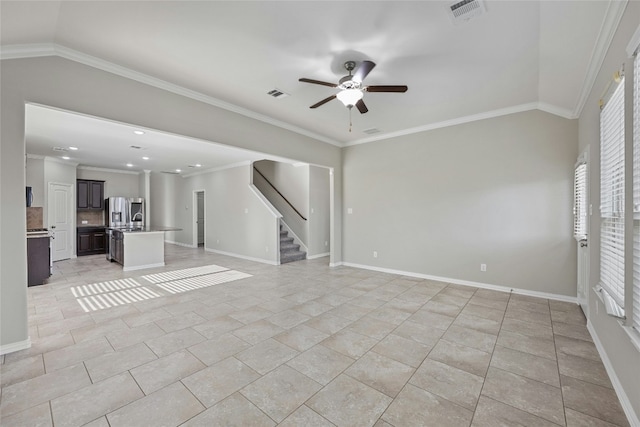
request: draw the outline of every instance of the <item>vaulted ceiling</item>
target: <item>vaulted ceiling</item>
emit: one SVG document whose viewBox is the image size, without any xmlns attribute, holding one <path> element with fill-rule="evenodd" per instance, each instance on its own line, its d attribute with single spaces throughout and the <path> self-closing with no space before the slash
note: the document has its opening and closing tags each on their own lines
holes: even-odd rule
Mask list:
<svg viewBox="0 0 640 427">
<path fill-rule="evenodd" d="M 538 108 L 570 119 L 578 116 L 625 2 L 595 1 L 484 1 L 486 12 L 468 21 L 453 23 L 447 8 L 456 1 L 114 1 L 47 1 L 43 2 L 5 1 L 0 2 L 2 58 L 56 54 L 126 75 L 130 74 L 147 81 L 204 96 L 210 102 L 340 146 L 370 141 L 474 119 Z M 308 107 L 336 92 L 335 88 L 298 82 L 301 77 L 333 82 L 347 74 L 342 65 L 348 60 L 359 62 L 366 59 L 378 64 L 364 81 L 367 85 L 407 84 L 407 93 L 365 93 L 364 100 L 369 110 L 366 114 L 351 110 L 353 126 L 349 132 L 349 111 L 336 99 L 314 110 Z M 266 94 L 275 88 L 290 96 L 274 98 Z"/>
</svg>

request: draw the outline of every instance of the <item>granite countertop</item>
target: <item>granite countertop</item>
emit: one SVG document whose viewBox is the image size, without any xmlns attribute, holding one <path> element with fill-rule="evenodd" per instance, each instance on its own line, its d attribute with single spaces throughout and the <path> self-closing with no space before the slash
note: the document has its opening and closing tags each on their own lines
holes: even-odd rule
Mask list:
<svg viewBox="0 0 640 427">
<path fill-rule="evenodd" d="M 127 228 L 107 227 L 109 229 L 116 230 L 127 233 L 153 232 L 179 231 L 183 230 L 180 228 L 165 226 L 147 226 L 143 228 L 135 228 L 131 229 Z"/>
<path fill-rule="evenodd" d="M 80 224 L 75 228 L 108 228 L 106 225 L 102 224 Z"/>
</svg>

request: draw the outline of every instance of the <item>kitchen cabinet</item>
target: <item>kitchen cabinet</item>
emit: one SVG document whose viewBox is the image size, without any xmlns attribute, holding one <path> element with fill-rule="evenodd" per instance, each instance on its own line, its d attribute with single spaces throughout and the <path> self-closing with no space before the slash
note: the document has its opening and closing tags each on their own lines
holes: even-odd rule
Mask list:
<svg viewBox="0 0 640 427">
<path fill-rule="evenodd" d="M 77 256 L 81 256 L 88 255 L 105 253 L 106 249 L 106 241 L 107 237 L 105 227 L 79 227 L 77 230 Z"/>
<path fill-rule="evenodd" d="M 77 182 L 77 210 L 100 210 L 104 209 L 104 181 L 79 179 Z"/>
<path fill-rule="evenodd" d="M 43 237 L 31 237 L 27 238 L 27 255 L 28 277 L 28 286 L 42 285 L 46 279 L 50 277 L 50 237 L 47 236 Z"/>
</svg>

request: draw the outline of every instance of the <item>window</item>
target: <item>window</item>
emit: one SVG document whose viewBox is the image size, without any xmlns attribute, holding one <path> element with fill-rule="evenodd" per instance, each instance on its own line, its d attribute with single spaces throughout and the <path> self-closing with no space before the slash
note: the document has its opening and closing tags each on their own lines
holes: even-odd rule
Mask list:
<svg viewBox="0 0 640 427">
<path fill-rule="evenodd" d="M 600 117 L 600 167 L 601 175 L 600 186 L 601 236 L 600 259 L 600 285 L 620 307 L 624 309 L 624 199 L 625 184 L 624 179 L 625 168 L 624 161 L 625 138 L 624 111 L 624 78 L 621 78 L 611 97 L 602 109 Z"/>
<path fill-rule="evenodd" d="M 576 166 L 574 174 L 574 205 L 573 209 L 574 219 L 574 238 L 578 241 L 583 240 L 587 238 L 587 208 L 586 201 L 587 196 L 586 179 L 587 165 L 583 162 L 579 162 Z"/>
</svg>

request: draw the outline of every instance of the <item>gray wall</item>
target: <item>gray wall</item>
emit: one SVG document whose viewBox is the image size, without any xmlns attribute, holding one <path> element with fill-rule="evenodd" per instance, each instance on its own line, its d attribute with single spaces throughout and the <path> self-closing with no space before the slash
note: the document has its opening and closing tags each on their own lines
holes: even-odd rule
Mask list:
<svg viewBox="0 0 640 427">
<path fill-rule="evenodd" d="M 637 421 L 640 416 L 640 351 L 634 347 L 629 337 L 617 320 L 606 315 L 602 304 L 591 288 L 599 282 L 600 238 L 599 192 L 600 188 L 599 123 L 599 98 L 611 80 L 613 74 L 627 60 L 625 71 L 629 77 L 633 68 L 627 57 L 626 48 L 634 32 L 640 24 L 640 2 L 629 2 L 596 80 L 579 119 L 579 151 L 589 150 L 589 179 L 590 183 L 589 202 L 594 209 L 589 221 L 589 252 L 590 262 L 588 300 L 588 318 L 590 329 L 601 344 L 600 350 L 604 352 L 603 358 L 615 374 L 614 382 L 624 389 L 627 399 L 623 404 L 632 407 Z M 631 78 L 626 78 L 627 84 L 631 87 Z"/>
<path fill-rule="evenodd" d="M 353 146 L 344 151 L 344 260 L 349 263 L 472 282 L 574 297 L 576 293 L 576 249 L 572 234 L 572 202 L 573 168 L 577 155 L 577 121 L 566 120 L 537 110 L 396 138 L 392 140 Z M 487 272 L 480 272 L 480 263 L 487 264 Z M 351 207 L 353 214 L 345 213 Z"/>
<path fill-rule="evenodd" d="M 5 351 L 28 342 L 26 284 L 26 207 L 24 201 L 25 171 L 24 122 L 25 102 L 32 102 L 103 118 L 195 138 L 239 147 L 296 160 L 335 168 L 334 220 L 332 228 L 332 263 L 341 261 L 341 224 L 339 215 L 342 181 L 340 171 L 341 152 L 339 148 L 258 120 L 254 119 L 142 83 L 58 57 L 42 57 L 25 59 L 3 60 L 0 78 L 2 96 L 0 102 L 2 113 L 0 117 L 0 194 L 1 198 L 0 219 L 0 350 Z"/>
<path fill-rule="evenodd" d="M 308 258 L 312 258 L 315 256 L 324 255 L 329 252 L 330 234 L 330 180 L 329 169 L 312 165 L 309 168 L 309 205 L 308 228 Z"/>
<path fill-rule="evenodd" d="M 254 163 L 254 165 L 277 190 L 305 217 L 309 217 L 309 165 L 294 166 L 286 163 L 263 160 Z"/>
<path fill-rule="evenodd" d="M 33 195 L 33 207 L 44 207 L 45 195 L 44 161 L 44 158 L 32 158 L 28 157 L 26 161 L 26 185 L 32 187 Z"/>
</svg>

